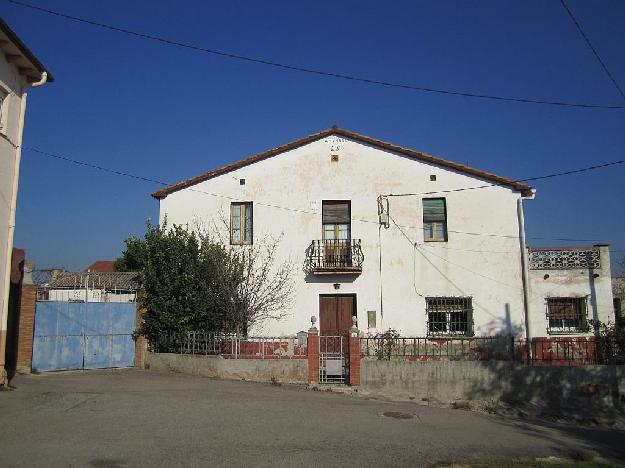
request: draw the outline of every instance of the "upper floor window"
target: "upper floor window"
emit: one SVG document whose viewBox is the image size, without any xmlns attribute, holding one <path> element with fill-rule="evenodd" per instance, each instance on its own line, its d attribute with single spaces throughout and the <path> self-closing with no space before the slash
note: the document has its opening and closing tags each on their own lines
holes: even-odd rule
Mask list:
<svg viewBox="0 0 625 468">
<path fill-rule="evenodd" d="M 463 335 L 468 336 L 472 335 L 472 297 L 426 297 L 426 310 L 428 318 L 428 335 Z"/>
<path fill-rule="evenodd" d="M 445 198 L 422 199 L 423 207 L 423 221 L 424 241 L 447 241 L 447 226 L 446 203 Z"/>
<path fill-rule="evenodd" d="M 323 241 L 343 240 L 347 240 L 351 239 L 351 206 L 350 201 L 322 201 L 322 208 Z"/>
<path fill-rule="evenodd" d="M 547 316 L 549 324 L 548 331 L 550 334 L 569 333 L 581 333 L 588 330 L 587 317 L 587 297 L 553 297 L 547 299 Z"/>
<path fill-rule="evenodd" d="M 230 240 L 231 244 L 235 245 L 252 244 L 253 236 L 253 206 L 252 202 L 232 202 L 230 210 Z"/>
</svg>

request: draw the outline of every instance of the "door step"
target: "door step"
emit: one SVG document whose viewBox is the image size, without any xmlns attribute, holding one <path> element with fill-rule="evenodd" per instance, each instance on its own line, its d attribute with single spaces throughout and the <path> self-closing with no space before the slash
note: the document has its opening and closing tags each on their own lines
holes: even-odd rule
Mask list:
<svg viewBox="0 0 625 468">
<path fill-rule="evenodd" d="M 322 391 L 336 393 L 348 394 L 350 395 L 355 393 L 358 391 L 356 387 L 344 384 L 338 384 L 316 383 L 312 383 L 308 385 L 308 389 L 315 391 Z"/>
</svg>

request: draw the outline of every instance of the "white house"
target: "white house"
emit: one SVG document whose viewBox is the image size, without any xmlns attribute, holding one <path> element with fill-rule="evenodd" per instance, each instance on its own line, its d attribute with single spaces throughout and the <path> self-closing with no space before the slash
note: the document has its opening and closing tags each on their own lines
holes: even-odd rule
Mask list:
<svg viewBox="0 0 625 468">
<path fill-rule="evenodd" d="M 15 213 L 18 187 L 19 171 L 27 92 L 30 87 L 40 86 L 48 81 L 53 81 L 53 77 L 5 22 L 0 18 L 0 372 L 0 384 L 5 383 L 6 373 L 4 368 L 11 266 L 11 254 L 13 246 L 13 235 L 15 224 Z"/>
<path fill-rule="evenodd" d="M 214 225 L 231 244 L 243 248 L 271 237 L 280 238 L 280 259 L 296 263 L 296 291 L 290 315 L 286 319 L 263 324 L 252 333 L 271 335 L 291 334 L 309 326 L 311 316 L 318 317 L 321 331 L 347 330 L 354 315 L 362 332 L 374 333 L 392 328 L 404 335 L 485 335 L 504 334 L 525 335 L 526 309 L 533 336 L 545 336 L 556 329 L 554 320 L 550 325 L 545 311 L 551 294 L 555 297 L 580 297 L 584 306 L 572 306 L 586 315 L 582 321 L 594 317 L 605 319 L 611 314 L 611 293 L 603 286 L 593 286 L 596 282 L 610 279 L 608 249 L 601 249 L 601 263 L 570 281 L 559 278 L 566 270 L 560 269 L 544 280 L 544 271 L 523 274 L 522 199 L 535 196 L 529 185 L 339 128 L 333 127 L 159 190 L 151 195 L 160 200 L 160 219 L 190 227 Z M 582 333 L 587 329 L 568 321 L 557 332 Z M 550 306 L 560 318 L 568 305 Z"/>
<path fill-rule="evenodd" d="M 110 302 L 121 303 L 136 302 L 137 291 L 140 287 L 136 273 L 130 272 L 62 272 L 57 275 L 47 284 L 41 287 L 38 300 L 43 300 L 67 302 Z"/>
</svg>

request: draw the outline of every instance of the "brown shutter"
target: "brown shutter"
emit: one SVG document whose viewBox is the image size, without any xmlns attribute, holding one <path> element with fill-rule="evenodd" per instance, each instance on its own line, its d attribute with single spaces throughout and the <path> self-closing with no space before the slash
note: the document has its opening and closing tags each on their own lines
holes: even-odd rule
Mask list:
<svg viewBox="0 0 625 468">
<path fill-rule="evenodd" d="M 325 224 L 329 223 L 334 224 L 346 224 L 350 223 L 350 201 L 324 201 L 322 207 L 322 222 Z"/>
<path fill-rule="evenodd" d="M 446 212 L 445 199 L 439 198 L 441 199 L 423 199 L 423 222 L 444 222 L 446 219 Z"/>
</svg>

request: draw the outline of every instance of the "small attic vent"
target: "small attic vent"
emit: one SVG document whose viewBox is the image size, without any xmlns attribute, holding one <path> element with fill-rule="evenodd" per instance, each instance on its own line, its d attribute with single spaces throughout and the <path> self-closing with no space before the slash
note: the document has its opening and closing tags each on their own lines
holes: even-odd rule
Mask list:
<svg viewBox="0 0 625 468">
<path fill-rule="evenodd" d="M 241 185 L 245 185 L 246 183 L 246 179 L 243 178 L 239 179 L 240 186 Z"/>
<path fill-rule="evenodd" d="M 435 181 L 437 180 L 437 176 L 435 175 L 430 175 L 430 181 Z"/>
<path fill-rule="evenodd" d="M 339 155 L 334 154 L 336 155 L 331 155 L 331 162 L 338 162 L 339 160 Z"/>
</svg>

